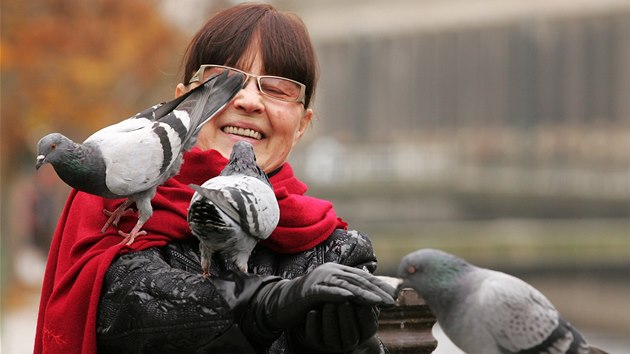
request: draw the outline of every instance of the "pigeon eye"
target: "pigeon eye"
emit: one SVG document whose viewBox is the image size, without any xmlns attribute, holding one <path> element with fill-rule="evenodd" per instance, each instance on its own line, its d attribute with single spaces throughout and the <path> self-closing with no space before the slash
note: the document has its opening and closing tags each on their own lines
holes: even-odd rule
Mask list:
<svg viewBox="0 0 630 354">
<path fill-rule="evenodd" d="M 412 274 L 416 273 L 417 270 L 416 267 L 412 266 L 410 266 L 406 268 L 407 272 L 407 273 Z"/>
<path fill-rule="evenodd" d="M 55 150 L 57 146 L 56 144 L 52 144 L 51 146 L 51 150 Z"/>
</svg>

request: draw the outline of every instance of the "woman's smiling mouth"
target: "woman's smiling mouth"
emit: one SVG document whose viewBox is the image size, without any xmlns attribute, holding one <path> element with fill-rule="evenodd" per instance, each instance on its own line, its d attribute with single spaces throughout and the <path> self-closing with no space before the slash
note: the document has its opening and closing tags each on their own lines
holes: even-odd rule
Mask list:
<svg viewBox="0 0 630 354">
<path fill-rule="evenodd" d="M 222 128 L 222 131 L 228 134 L 232 134 L 241 136 L 251 138 L 258 140 L 262 139 L 262 134 L 258 132 L 248 128 L 240 128 L 232 126 L 226 126 Z"/>
</svg>

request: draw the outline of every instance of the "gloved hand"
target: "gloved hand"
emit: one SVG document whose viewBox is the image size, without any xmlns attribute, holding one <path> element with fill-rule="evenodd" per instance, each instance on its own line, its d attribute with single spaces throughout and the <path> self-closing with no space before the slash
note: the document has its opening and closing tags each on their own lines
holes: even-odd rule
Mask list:
<svg viewBox="0 0 630 354">
<path fill-rule="evenodd" d="M 302 277 L 290 280 L 285 279 L 265 284 L 250 298 L 245 318 L 241 319 L 241 324 L 249 332 L 260 338 L 273 337 L 285 329 L 293 328 L 304 323 L 308 312 L 327 303 L 337 305 L 345 303 L 367 307 L 381 305 L 390 306 L 394 304 L 393 296 L 395 291 L 393 287 L 368 272 L 355 268 L 334 263 L 325 263 Z M 336 307 L 329 307 L 323 315 L 328 319 L 335 315 Z M 346 314 L 352 307 L 342 307 L 338 309 Z M 363 317 L 369 316 L 365 309 L 358 314 Z M 316 326 L 317 318 L 311 318 L 312 327 Z M 364 329 L 359 331 L 371 332 L 373 329 Z M 354 337 L 362 337 L 359 333 Z"/>
<path fill-rule="evenodd" d="M 328 303 L 308 312 L 304 326 L 291 332 L 292 336 L 302 352 L 347 352 L 356 348 L 360 344 L 364 344 L 376 334 L 378 327 L 378 318 L 379 312 L 376 306 L 357 305 L 347 302 L 339 304 Z M 373 345 L 379 346 L 378 340 Z M 369 352 L 376 352 L 378 348 Z"/>
</svg>

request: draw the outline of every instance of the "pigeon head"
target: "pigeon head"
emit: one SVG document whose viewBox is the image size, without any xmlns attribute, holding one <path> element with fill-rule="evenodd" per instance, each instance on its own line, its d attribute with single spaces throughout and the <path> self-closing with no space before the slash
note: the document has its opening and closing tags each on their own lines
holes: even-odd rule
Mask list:
<svg viewBox="0 0 630 354">
<path fill-rule="evenodd" d="M 251 143 L 244 141 L 237 141 L 233 147 L 228 164 L 221 173 L 222 176 L 237 174 L 245 175 L 257 178 L 271 186 L 271 185 L 266 174 L 257 164 L 254 149 Z"/>
<path fill-rule="evenodd" d="M 74 142 L 63 135 L 59 133 L 51 133 L 40 139 L 38 143 L 38 153 L 36 165 L 36 169 L 39 169 L 44 163 L 54 163 L 61 160 L 65 154 L 66 151 L 73 149 L 74 145 Z"/>
<path fill-rule="evenodd" d="M 238 161 L 242 165 L 249 165 L 256 164 L 256 159 L 253 147 L 251 143 L 244 141 L 239 141 L 234 144 L 230 157 L 230 162 L 234 162 Z"/>
<path fill-rule="evenodd" d="M 471 265 L 462 259 L 448 253 L 439 250 L 431 249 L 421 249 L 405 256 L 401 262 L 398 271 L 398 276 L 404 280 L 400 287 L 412 287 L 428 301 L 433 297 L 442 297 L 450 292 L 457 283 L 460 278 L 471 269 Z"/>
</svg>

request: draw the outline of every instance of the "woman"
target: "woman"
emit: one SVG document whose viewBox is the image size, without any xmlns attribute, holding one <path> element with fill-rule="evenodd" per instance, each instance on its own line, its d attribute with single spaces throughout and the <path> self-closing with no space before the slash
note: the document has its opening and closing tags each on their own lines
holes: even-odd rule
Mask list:
<svg viewBox="0 0 630 354">
<path fill-rule="evenodd" d="M 177 97 L 199 85 L 212 74 L 223 71 L 242 71 L 248 76 L 244 86 L 223 111 L 202 128 L 196 148 L 186 154 L 180 173 L 160 187 L 153 201 L 154 215 L 143 227 L 148 234 L 140 237 L 130 246 L 122 246 L 114 229 L 100 235 L 103 208 L 112 210 L 119 202 L 72 191 L 52 243 L 43 289 L 35 351 L 132 352 L 271 352 L 275 353 L 330 352 L 387 352 L 376 336 L 378 305 L 391 304 L 392 289 L 370 274 L 377 266 L 370 240 L 363 234 L 345 229 L 347 224 L 337 217 L 331 203 L 304 195 L 307 186 L 296 178 L 286 159 L 310 123 L 313 113 L 310 107 L 317 80 L 315 57 L 305 26 L 296 16 L 276 11 L 272 6 L 263 4 L 244 4 L 227 9 L 213 17 L 194 37 L 185 56 L 184 76 L 175 93 Z M 187 184 L 200 184 L 219 173 L 226 163 L 234 142 L 245 139 L 254 145 L 258 163 L 269 176 L 281 209 L 281 219 L 273 235 L 258 245 L 250 257 L 248 275 L 238 272 L 220 259 L 213 259 L 210 278 L 202 277 L 199 263 L 198 242 L 191 234 L 186 221 L 187 207 L 193 192 Z M 133 218 L 121 219 L 122 230 L 133 225 Z M 321 286 L 340 281 L 338 286 Z"/>
</svg>

